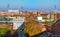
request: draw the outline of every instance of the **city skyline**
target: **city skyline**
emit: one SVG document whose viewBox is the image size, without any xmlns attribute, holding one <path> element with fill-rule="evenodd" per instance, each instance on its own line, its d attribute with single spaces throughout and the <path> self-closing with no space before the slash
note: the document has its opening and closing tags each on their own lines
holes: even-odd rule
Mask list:
<svg viewBox="0 0 60 37">
<path fill-rule="evenodd" d="M 60 3 L 59 5 L 60 1 L 60 0 L 0 0 L 0 10 L 7 10 L 11 9 L 16 10 L 60 10 Z M 56 9 L 55 7 L 56 4 Z M 9 4 L 9 8 L 8 6 Z M 24 8 L 21 8 L 22 7 Z"/>
</svg>

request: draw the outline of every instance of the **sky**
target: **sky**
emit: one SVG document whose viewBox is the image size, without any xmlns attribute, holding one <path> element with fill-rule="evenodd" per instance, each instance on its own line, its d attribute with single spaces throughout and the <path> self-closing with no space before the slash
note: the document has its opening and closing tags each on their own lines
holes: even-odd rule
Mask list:
<svg viewBox="0 0 60 37">
<path fill-rule="evenodd" d="M 9 9 L 13 10 L 11 9 L 18 10 L 60 10 L 60 0 L 0 0 L 0 10 L 11 10 Z M 9 4 L 9 5 L 8 6 L 8 4 Z M 56 6 L 56 7 L 55 8 L 55 6 Z"/>
</svg>

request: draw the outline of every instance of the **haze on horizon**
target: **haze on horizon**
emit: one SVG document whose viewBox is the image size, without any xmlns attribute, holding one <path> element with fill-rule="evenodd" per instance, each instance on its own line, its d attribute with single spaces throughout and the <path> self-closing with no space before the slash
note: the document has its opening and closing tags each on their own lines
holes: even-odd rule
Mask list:
<svg viewBox="0 0 60 37">
<path fill-rule="evenodd" d="M 0 10 L 7 10 L 11 9 L 12 11 L 12 9 L 17 10 L 50 10 L 48 11 L 53 10 L 60 10 L 60 0 L 0 0 Z M 23 8 L 24 9 L 21 8 L 22 6 Z M 56 9 L 55 7 L 56 5 Z M 9 4 L 9 5 L 8 6 L 8 4 Z"/>
</svg>

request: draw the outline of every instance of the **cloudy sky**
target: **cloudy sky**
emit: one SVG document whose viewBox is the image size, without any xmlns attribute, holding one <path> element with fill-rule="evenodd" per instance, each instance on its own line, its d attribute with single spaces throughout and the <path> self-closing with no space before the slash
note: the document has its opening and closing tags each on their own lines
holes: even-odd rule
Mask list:
<svg viewBox="0 0 60 37">
<path fill-rule="evenodd" d="M 18 10 L 60 10 L 60 0 L 0 0 L 0 10 L 8 10 L 8 9 L 18 9 Z M 8 5 L 8 4 L 10 4 Z M 9 6 L 9 7 L 8 6 Z"/>
</svg>

